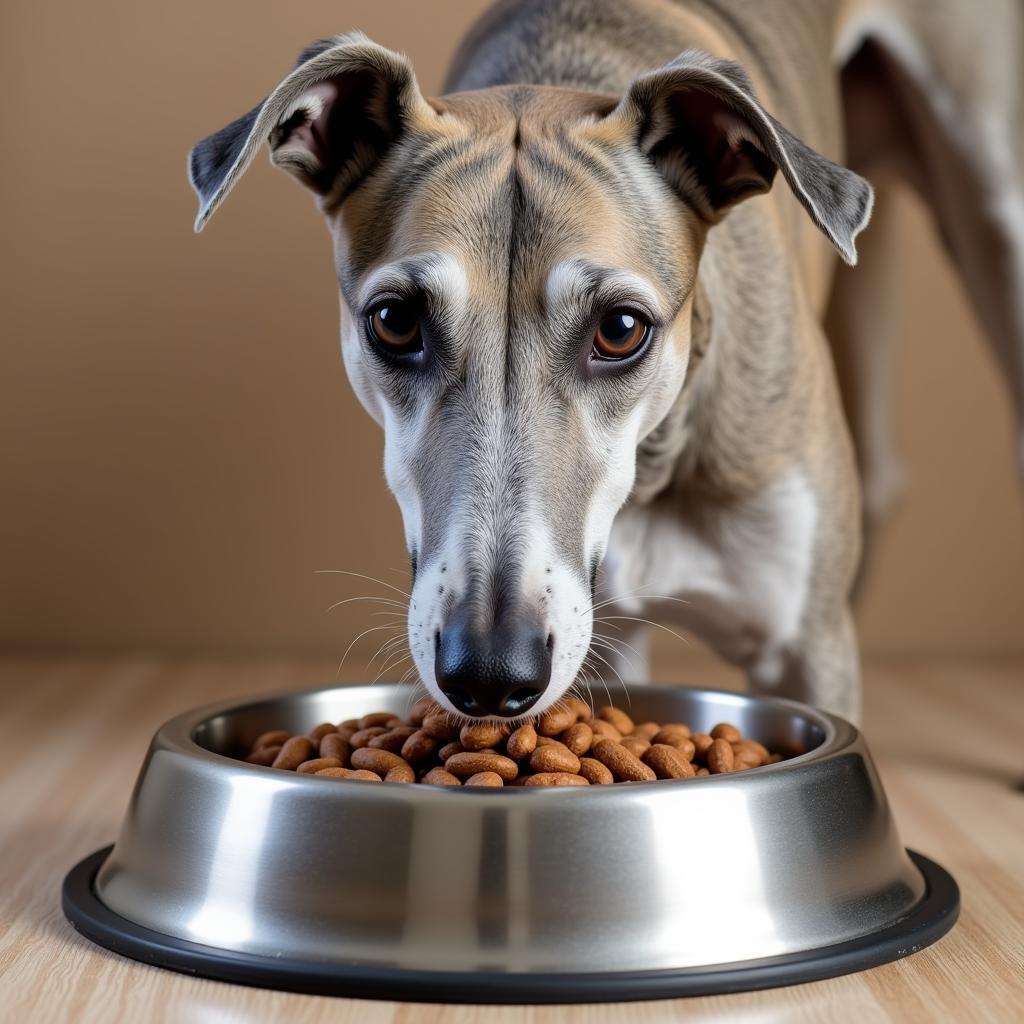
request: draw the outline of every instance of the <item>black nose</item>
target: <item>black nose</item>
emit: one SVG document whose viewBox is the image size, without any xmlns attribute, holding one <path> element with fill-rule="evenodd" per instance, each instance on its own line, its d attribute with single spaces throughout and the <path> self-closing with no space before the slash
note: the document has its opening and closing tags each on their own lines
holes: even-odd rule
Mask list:
<svg viewBox="0 0 1024 1024">
<path fill-rule="evenodd" d="M 511 718 L 524 713 L 540 698 L 549 683 L 551 672 L 551 642 L 540 626 L 519 613 L 511 613 L 488 629 L 481 629 L 473 621 L 468 609 L 457 609 L 440 636 L 435 657 L 435 676 L 441 691 L 458 711 L 471 716 L 495 715 Z"/>
</svg>

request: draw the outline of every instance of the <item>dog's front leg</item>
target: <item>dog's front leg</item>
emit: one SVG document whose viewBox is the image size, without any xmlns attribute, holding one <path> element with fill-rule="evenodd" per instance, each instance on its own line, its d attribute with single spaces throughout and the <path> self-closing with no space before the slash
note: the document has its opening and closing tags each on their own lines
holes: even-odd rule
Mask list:
<svg viewBox="0 0 1024 1024">
<path fill-rule="evenodd" d="M 855 632 L 850 611 L 845 605 L 840 613 L 826 621 L 816 620 L 805 623 L 800 635 L 780 647 L 770 647 L 753 658 L 746 667 L 751 692 L 768 696 L 778 696 L 802 701 L 857 723 L 861 712 L 861 691 L 859 657 Z"/>
</svg>

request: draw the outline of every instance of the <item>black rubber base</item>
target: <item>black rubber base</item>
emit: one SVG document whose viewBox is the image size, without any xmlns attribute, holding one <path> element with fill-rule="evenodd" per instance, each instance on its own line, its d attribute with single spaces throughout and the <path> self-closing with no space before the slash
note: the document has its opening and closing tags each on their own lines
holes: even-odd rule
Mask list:
<svg viewBox="0 0 1024 1024">
<path fill-rule="evenodd" d="M 608 1002 L 717 994 L 792 985 L 856 972 L 910 955 L 940 939 L 955 924 L 959 911 L 959 890 L 955 881 L 940 865 L 910 850 L 910 856 L 927 881 L 926 897 L 906 918 L 879 932 L 844 943 L 810 951 L 710 967 L 600 973 L 546 974 L 426 971 L 353 963 L 344 964 L 263 957 L 198 944 L 146 929 L 108 910 L 96 896 L 92 882 L 111 848 L 107 847 L 84 859 L 68 873 L 63 884 L 62 903 L 65 916 L 78 931 L 97 944 L 129 958 L 184 973 L 253 986 L 317 994 L 418 1002 L 503 1004 Z"/>
</svg>

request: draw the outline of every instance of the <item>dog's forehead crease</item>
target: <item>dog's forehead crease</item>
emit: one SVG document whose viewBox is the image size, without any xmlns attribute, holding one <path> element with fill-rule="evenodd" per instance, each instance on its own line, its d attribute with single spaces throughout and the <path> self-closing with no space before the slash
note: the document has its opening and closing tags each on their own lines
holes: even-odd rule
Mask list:
<svg viewBox="0 0 1024 1024">
<path fill-rule="evenodd" d="M 436 103 L 443 114 L 430 137 L 409 137 L 396 155 L 339 212 L 339 280 L 349 306 L 363 306 L 370 292 L 390 277 L 465 303 L 468 294 L 476 304 L 537 316 L 595 291 L 599 282 L 607 293 L 617 280 L 623 299 L 640 302 L 655 314 L 680 307 L 695 266 L 700 239 L 680 220 L 679 205 L 650 184 L 653 174 L 628 146 L 620 150 L 590 141 L 585 133 L 609 102 L 604 96 L 554 88 L 515 87 L 452 95 Z"/>
</svg>

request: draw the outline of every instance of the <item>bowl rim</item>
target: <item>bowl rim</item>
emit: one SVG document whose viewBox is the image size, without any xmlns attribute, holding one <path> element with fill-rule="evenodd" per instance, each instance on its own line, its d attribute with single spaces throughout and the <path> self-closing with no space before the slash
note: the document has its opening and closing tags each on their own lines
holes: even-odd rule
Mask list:
<svg viewBox="0 0 1024 1024">
<path fill-rule="evenodd" d="M 684 779 L 659 780 L 657 788 L 644 781 L 622 782 L 608 786 L 568 787 L 504 787 L 426 786 L 430 799 L 507 799 L 505 793 L 531 793 L 530 799 L 567 799 L 566 793 L 573 792 L 577 799 L 605 790 L 612 793 L 644 787 L 660 793 L 677 792 L 681 786 L 729 782 L 733 785 L 743 785 L 771 774 L 785 773 L 811 763 L 828 759 L 846 750 L 860 739 L 860 733 L 853 724 L 835 715 L 789 698 L 746 694 L 727 689 L 674 684 L 632 683 L 624 689 L 639 689 L 645 692 L 682 689 L 718 698 L 725 697 L 738 705 L 759 703 L 794 713 L 821 729 L 824 735 L 822 742 L 806 752 L 772 765 L 764 765 L 741 772 Z M 310 687 L 278 694 L 251 696 L 218 701 L 183 712 L 165 721 L 154 734 L 153 744 L 188 758 L 235 769 L 252 771 L 263 777 L 292 785 L 342 784 L 350 794 L 352 786 L 371 787 L 380 799 L 405 799 L 408 795 L 408 783 L 386 786 L 359 779 L 320 779 L 315 776 L 254 764 L 208 749 L 197 742 L 193 735 L 201 726 L 220 715 L 257 705 L 313 696 L 327 691 L 374 687 L 378 694 L 383 688 L 378 684 L 357 683 Z M 413 687 L 409 684 L 390 682 L 385 687 Z M 413 786 L 417 800 L 424 797 L 420 786 Z"/>
</svg>

